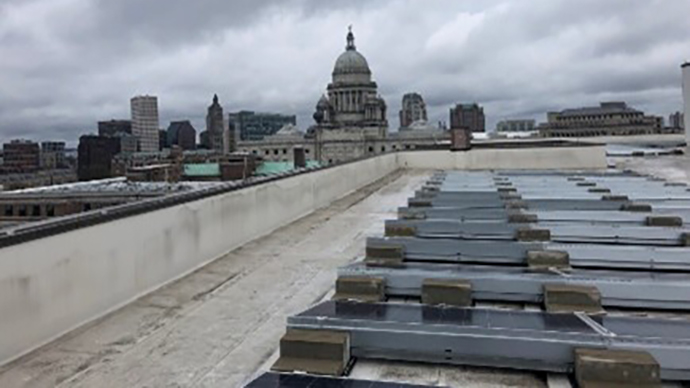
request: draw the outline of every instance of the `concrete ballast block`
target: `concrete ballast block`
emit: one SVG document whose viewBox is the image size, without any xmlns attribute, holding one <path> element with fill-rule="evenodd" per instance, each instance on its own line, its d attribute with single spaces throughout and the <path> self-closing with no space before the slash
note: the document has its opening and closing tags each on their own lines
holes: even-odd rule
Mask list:
<svg viewBox="0 0 690 388">
<path fill-rule="evenodd" d="M 328 330 L 289 329 L 280 341 L 280 357 L 271 369 L 280 372 L 293 372 L 298 371 L 321 375 L 341 376 L 350 362 L 350 338 L 348 333 Z"/>
<path fill-rule="evenodd" d="M 506 201 L 517 201 L 522 200 L 522 196 L 520 194 L 512 193 L 502 193 L 504 192 L 498 194 L 501 200 Z"/>
<path fill-rule="evenodd" d="M 538 218 L 536 214 L 532 214 L 520 212 L 508 212 L 508 223 L 538 223 Z"/>
<path fill-rule="evenodd" d="M 639 203 L 627 203 L 622 205 L 620 210 L 622 211 L 637 212 L 651 212 L 653 207 L 649 204 Z"/>
<path fill-rule="evenodd" d="M 335 300 L 354 300 L 362 302 L 380 302 L 385 300 L 385 280 L 379 277 L 353 276 L 339 277 L 336 282 L 336 292 L 333 298 Z"/>
<path fill-rule="evenodd" d="M 647 216 L 645 223 L 647 226 L 664 227 L 683 227 L 683 218 L 676 216 Z"/>
<path fill-rule="evenodd" d="M 426 213 L 423 209 L 417 208 L 411 208 L 398 208 L 398 218 L 402 220 L 421 220 L 426 219 Z"/>
<path fill-rule="evenodd" d="M 440 190 L 440 186 L 436 185 L 426 185 L 421 188 L 422 191 L 431 192 L 439 192 Z"/>
<path fill-rule="evenodd" d="M 426 191 L 422 190 L 415 193 L 415 198 L 422 199 L 432 199 L 436 197 L 437 197 L 438 192 L 434 191 Z"/>
<path fill-rule="evenodd" d="M 405 251 L 405 246 L 401 244 L 394 243 L 370 243 L 366 245 L 366 257 L 371 258 L 385 258 L 404 259 Z"/>
<path fill-rule="evenodd" d="M 472 306 L 472 287 L 470 282 L 466 280 L 448 279 L 424 279 L 422 286 L 422 303 L 432 305 Z"/>
<path fill-rule="evenodd" d="M 575 368 L 575 375 L 578 386 L 583 388 L 596 387 L 661 387 L 660 366 L 654 357 L 647 352 L 641 351 L 579 348 L 574 350 Z"/>
<path fill-rule="evenodd" d="M 690 246 L 690 232 L 683 232 L 685 233 L 681 233 L 680 240 L 680 245 L 683 246 Z"/>
<path fill-rule="evenodd" d="M 599 187 L 588 188 L 588 192 L 593 193 L 611 193 L 611 190 L 607 188 Z"/>
<path fill-rule="evenodd" d="M 411 237 L 416 235 L 416 227 L 412 225 L 399 224 L 389 223 L 385 223 L 385 235 L 389 237 L 403 236 Z"/>
<path fill-rule="evenodd" d="M 431 199 L 425 198 L 412 198 L 408 199 L 408 206 L 411 207 L 432 207 L 432 203 Z"/>
<path fill-rule="evenodd" d="M 550 230 L 545 229 L 520 228 L 516 230 L 515 239 L 519 241 L 550 241 Z"/>
<path fill-rule="evenodd" d="M 629 197 L 626 195 L 612 195 L 608 194 L 610 195 L 604 195 L 602 196 L 602 200 L 607 201 L 621 201 L 621 202 L 625 201 L 629 201 Z"/>
<path fill-rule="evenodd" d="M 545 284 L 543 287 L 543 295 L 545 308 L 548 312 L 563 313 L 569 313 L 579 311 L 591 314 L 600 314 L 604 313 L 601 303 L 601 295 L 599 291 L 596 287 L 592 286 L 561 284 Z"/>
<path fill-rule="evenodd" d="M 565 251 L 542 250 L 540 251 L 527 251 L 527 263 L 529 268 L 537 270 L 545 270 L 550 268 L 563 269 L 570 269 L 569 257 L 569 253 Z"/>
<path fill-rule="evenodd" d="M 367 244 L 366 249 L 366 256 L 364 261 L 366 265 L 370 266 L 393 267 L 402 267 L 405 254 L 405 247 L 401 244 L 389 243 L 391 244 Z"/>
<path fill-rule="evenodd" d="M 506 209 L 528 209 L 529 206 L 528 206 L 527 202 L 521 200 L 511 201 L 506 201 L 504 205 Z"/>
</svg>

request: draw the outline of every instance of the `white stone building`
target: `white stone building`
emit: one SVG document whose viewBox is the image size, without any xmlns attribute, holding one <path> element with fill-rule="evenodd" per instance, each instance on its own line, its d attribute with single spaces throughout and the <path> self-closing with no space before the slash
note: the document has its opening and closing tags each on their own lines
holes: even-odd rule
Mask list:
<svg viewBox="0 0 690 388">
<path fill-rule="evenodd" d="M 138 138 L 139 142 L 139 151 L 144 152 L 159 152 L 159 126 L 158 103 L 156 96 L 147 96 L 136 96 L 131 99 L 132 134 Z"/>
</svg>

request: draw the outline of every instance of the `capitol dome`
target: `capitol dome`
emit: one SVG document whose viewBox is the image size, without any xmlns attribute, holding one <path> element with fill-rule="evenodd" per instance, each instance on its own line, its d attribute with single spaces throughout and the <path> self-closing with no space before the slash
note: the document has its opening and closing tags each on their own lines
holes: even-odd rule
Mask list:
<svg viewBox="0 0 690 388">
<path fill-rule="evenodd" d="M 341 54 L 336 61 L 333 73 L 334 75 L 339 74 L 371 74 L 368 64 L 364 56 L 355 50 L 348 50 Z"/>
<path fill-rule="evenodd" d="M 333 72 L 333 78 L 334 82 L 371 82 L 371 72 L 366 58 L 360 53 L 356 49 L 354 42 L 354 35 L 351 30 L 347 36 L 347 40 L 346 51 L 339 56 L 336 61 Z"/>
</svg>

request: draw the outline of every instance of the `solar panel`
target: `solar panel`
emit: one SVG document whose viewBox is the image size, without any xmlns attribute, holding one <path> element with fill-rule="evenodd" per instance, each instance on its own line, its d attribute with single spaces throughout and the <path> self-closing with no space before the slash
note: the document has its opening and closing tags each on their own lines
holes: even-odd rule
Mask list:
<svg viewBox="0 0 690 388">
<path fill-rule="evenodd" d="M 292 374 L 268 372 L 259 377 L 244 387 L 249 388 L 423 388 L 428 386 L 406 384 L 387 382 L 348 379 L 329 377 L 316 376 L 303 374 Z"/>
<path fill-rule="evenodd" d="M 533 312 L 502 310 L 442 307 L 423 305 L 389 303 L 385 304 L 370 304 L 341 301 L 327 301 L 308 310 L 297 316 L 301 317 L 329 318 L 345 320 L 359 320 L 380 321 L 410 324 L 440 325 L 470 326 L 488 329 L 495 329 L 508 328 L 512 330 L 553 331 L 576 333 L 592 333 L 592 329 L 574 315 L 559 315 L 549 314 L 537 311 Z"/>
</svg>

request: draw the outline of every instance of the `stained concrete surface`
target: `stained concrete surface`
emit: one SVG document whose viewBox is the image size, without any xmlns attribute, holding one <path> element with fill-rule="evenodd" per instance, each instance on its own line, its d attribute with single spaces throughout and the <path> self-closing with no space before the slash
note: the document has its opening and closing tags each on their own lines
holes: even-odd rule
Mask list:
<svg viewBox="0 0 690 388">
<path fill-rule="evenodd" d="M 430 174 L 421 172 L 394 176 L 360 190 L 337 202 L 267 236 L 248 244 L 190 275 L 159 290 L 0 369 L 0 387 L 239 387 L 274 356 L 285 327 L 286 317 L 301 311 L 328 293 L 335 283 L 337 267 L 352 261 L 363 254 L 366 236 L 382 234 L 384 220 L 395 217 L 397 206 L 404 203 Z"/>
<path fill-rule="evenodd" d="M 690 155 L 684 155 L 670 156 L 648 157 L 620 158 L 612 158 L 618 168 L 625 169 L 629 169 L 639 173 L 661 178 L 665 179 L 670 182 L 680 182 L 690 184 Z"/>
</svg>

